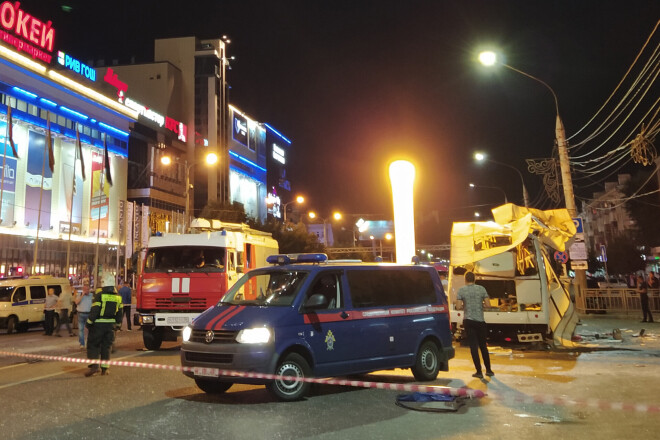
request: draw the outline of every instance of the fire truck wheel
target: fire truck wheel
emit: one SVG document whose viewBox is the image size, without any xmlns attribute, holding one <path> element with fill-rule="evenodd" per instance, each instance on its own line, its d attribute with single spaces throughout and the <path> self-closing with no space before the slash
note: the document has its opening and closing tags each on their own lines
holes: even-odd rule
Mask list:
<svg viewBox="0 0 660 440">
<path fill-rule="evenodd" d="M 434 342 L 430 341 L 425 341 L 421 346 L 417 355 L 416 363 L 411 369 L 416 380 L 421 381 L 430 381 L 435 380 L 438 374 L 440 365 L 438 348 Z"/>
<path fill-rule="evenodd" d="M 267 388 L 274 396 L 283 401 L 293 401 L 302 399 L 307 393 L 310 387 L 310 383 L 301 381 L 278 379 L 268 384 Z M 278 365 L 275 371 L 275 375 L 282 376 L 286 376 L 296 378 L 308 378 L 311 374 L 311 370 L 309 365 L 305 358 L 296 353 L 291 353 L 284 358 Z"/>
<path fill-rule="evenodd" d="M 162 329 L 145 327 L 143 330 L 143 340 L 145 347 L 149 350 L 158 350 L 161 346 L 163 338 L 163 333 Z"/>
<path fill-rule="evenodd" d="M 199 378 L 195 378 L 195 383 L 200 389 L 206 393 L 211 394 L 221 394 L 228 390 L 232 386 L 232 382 L 223 382 L 215 380 L 203 379 Z"/>
</svg>

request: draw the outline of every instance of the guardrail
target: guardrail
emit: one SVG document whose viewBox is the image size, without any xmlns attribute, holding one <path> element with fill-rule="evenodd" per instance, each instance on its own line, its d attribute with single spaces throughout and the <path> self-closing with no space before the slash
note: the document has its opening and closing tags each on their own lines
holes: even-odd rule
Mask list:
<svg viewBox="0 0 660 440">
<path fill-rule="evenodd" d="M 581 313 L 630 313 L 641 314 L 641 305 L 640 296 L 634 288 L 589 288 L 582 291 L 578 290 L 575 299 L 576 309 Z M 652 313 L 660 313 L 660 289 L 648 289 L 649 303 L 649 307 Z"/>
</svg>

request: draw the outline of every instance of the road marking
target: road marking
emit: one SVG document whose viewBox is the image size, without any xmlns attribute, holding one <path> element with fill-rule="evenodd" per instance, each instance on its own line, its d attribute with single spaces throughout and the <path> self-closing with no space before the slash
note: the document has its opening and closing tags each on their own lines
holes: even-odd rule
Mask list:
<svg viewBox="0 0 660 440">
<path fill-rule="evenodd" d="M 44 379 L 45 379 L 59 375 L 66 374 L 70 373 L 72 371 L 62 371 L 50 374 L 32 378 L 17 382 L 9 383 L 4 385 L 0 385 L 0 389 L 4 389 L 10 387 Z M 136 353 L 132 354 L 115 359 L 117 360 L 126 359 L 143 354 L 144 353 Z M 21 363 L 13 365 L 0 368 L 0 369 L 4 369 L 9 368 L 20 365 L 23 365 L 28 362 L 24 362 L 26 363 Z"/>
</svg>

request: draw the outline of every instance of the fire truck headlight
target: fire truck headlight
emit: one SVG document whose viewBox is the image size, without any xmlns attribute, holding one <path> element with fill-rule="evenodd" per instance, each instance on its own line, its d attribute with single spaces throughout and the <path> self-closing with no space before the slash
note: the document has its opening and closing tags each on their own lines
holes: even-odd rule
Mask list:
<svg viewBox="0 0 660 440">
<path fill-rule="evenodd" d="M 239 332 L 236 338 L 237 343 L 250 344 L 258 344 L 269 343 L 271 336 L 271 331 L 267 328 L 252 328 L 248 329 L 244 329 Z"/>
<path fill-rule="evenodd" d="M 192 335 L 192 327 L 188 326 L 187 326 L 183 329 L 182 333 L 182 337 L 184 342 L 188 342 L 190 339 Z"/>
</svg>

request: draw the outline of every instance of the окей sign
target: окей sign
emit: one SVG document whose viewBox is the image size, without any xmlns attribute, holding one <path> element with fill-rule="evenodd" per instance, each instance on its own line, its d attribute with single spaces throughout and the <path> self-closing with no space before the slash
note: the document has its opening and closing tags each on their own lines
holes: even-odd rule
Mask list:
<svg viewBox="0 0 660 440">
<path fill-rule="evenodd" d="M 51 21 L 44 22 L 32 16 L 24 11 L 20 8 L 20 2 L 15 2 L 5 1 L 0 6 L 0 39 L 13 46 L 18 50 L 27 53 L 35 59 L 50 63 L 53 55 L 46 53 L 53 51 L 55 32 Z"/>
</svg>

